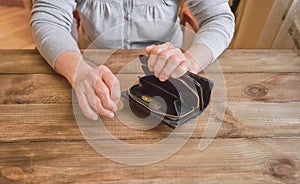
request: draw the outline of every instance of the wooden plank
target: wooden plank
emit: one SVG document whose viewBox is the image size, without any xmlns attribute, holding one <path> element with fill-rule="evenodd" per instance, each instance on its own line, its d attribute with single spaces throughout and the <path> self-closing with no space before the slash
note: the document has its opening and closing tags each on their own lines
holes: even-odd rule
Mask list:
<svg viewBox="0 0 300 184">
<path fill-rule="evenodd" d="M 227 101 L 234 102 L 249 102 L 253 101 L 274 102 L 300 102 L 300 77 L 298 73 L 284 73 L 280 74 L 268 73 L 227 73 L 223 76 L 225 77 L 226 85 Z M 50 74 L 25 74 L 13 75 L 10 74 L 6 75 L 0 75 L 0 83 L 2 84 L 0 87 L 0 104 L 71 104 L 72 98 L 71 94 L 72 94 L 71 88 L 67 81 L 61 76 Z M 121 85 L 121 90 L 125 90 L 138 79 L 139 74 L 120 74 L 116 76 L 119 78 Z M 215 78 L 211 74 L 210 77 Z"/>
<path fill-rule="evenodd" d="M 128 183 L 278 183 L 299 183 L 300 138 L 299 95 L 299 70 L 296 71 L 299 52 L 293 52 L 294 56 L 281 52 L 280 57 L 291 58 L 293 67 L 284 68 L 287 63 L 281 65 L 284 69 L 273 67 L 269 70 L 257 69 L 263 73 L 254 73 L 256 63 L 244 72 L 238 71 L 225 73 L 228 102 L 224 118 L 217 113 L 215 119 L 223 119 L 221 128 L 211 145 L 201 153 L 198 149 L 199 141 L 203 139 L 213 138 L 213 134 L 202 135 L 212 106 L 210 105 L 198 120 L 199 124 L 192 137 L 182 149 L 170 158 L 161 162 L 146 166 L 131 166 L 124 164 L 119 164 L 103 157 L 90 147 L 83 138 L 75 121 L 71 104 L 71 89 L 66 80 L 57 75 L 53 75 L 45 62 L 41 65 L 36 65 L 39 71 L 50 72 L 46 74 L 13 74 L 13 64 L 3 68 L 0 61 L 0 70 L 12 68 L 10 72 L 0 74 L 0 142 L 0 183 Z M 112 134 L 122 140 L 131 144 L 149 144 L 157 142 L 169 135 L 172 130 L 166 126 L 162 125 L 148 131 L 135 130 L 123 124 L 116 118 L 111 120 L 103 118 L 106 127 Z M 131 51 L 127 59 L 121 54 L 115 54 L 116 59 L 108 61 L 115 73 L 123 66 L 116 61 L 128 61 L 130 57 L 134 59 L 140 51 Z M 137 78 L 136 74 L 119 74 L 123 88 Z M 266 63 L 271 62 L 267 59 L 266 53 L 262 53 L 260 60 Z M 29 66 L 25 71 L 23 67 L 16 69 L 20 73 L 30 71 Z M 122 72 L 130 73 L 133 68 L 128 66 Z M 248 52 L 243 58 L 253 57 L 255 62 L 256 53 L 247 57 Z M 111 148 L 117 152 L 119 146 L 111 145 Z M 185 134 L 186 126 L 176 140 Z M 101 139 L 109 141 L 109 137 L 101 135 Z M 131 121 L 129 116 L 125 116 L 126 122 Z M 154 156 L 160 155 L 163 150 L 159 150 Z M 280 58 L 274 57 L 279 66 Z M 129 159 L 139 159 L 132 156 L 128 157 L 123 157 Z M 36 63 L 42 61 L 40 56 L 34 55 L 39 58 Z M 91 55 L 97 59 L 98 54 Z M 169 144 L 165 148 L 174 146 Z M 230 59 L 224 61 L 230 63 Z M 143 159 L 149 155 L 143 155 Z M 281 62 L 286 61 L 281 58 Z"/>
<path fill-rule="evenodd" d="M 233 183 L 289 183 L 294 184 L 299 183 L 300 167 L 299 163 L 300 157 L 299 153 L 300 143 L 299 139 L 295 138 L 288 139 L 217 139 L 205 150 L 200 152 L 197 147 L 199 140 L 192 139 L 180 150 L 170 158 L 158 163 L 144 166 L 133 166 L 124 164 L 120 164 L 105 158 L 91 148 L 85 141 L 35 142 L 20 142 L 5 144 L 0 144 L 0 164 L 1 172 L 0 181 L 6 182 L 35 183 L 85 183 L 89 182 L 94 183 L 136 183 Z M 118 146 L 111 148 L 118 151 Z M 149 156 L 145 154 L 145 159 Z"/>
<path fill-rule="evenodd" d="M 296 72 L 300 72 L 300 50 L 290 51 L 286 50 L 282 51 L 276 50 L 227 50 L 218 60 L 222 68 L 223 72 Z M 53 71 L 41 57 L 36 50 L 0 50 L 0 73 L 4 74 L 13 73 L 53 73 Z M 126 73 L 141 72 L 137 57 L 144 52 L 140 50 L 119 50 L 105 63 L 114 73 L 118 73 L 122 68 L 122 73 Z M 107 50 L 103 50 L 99 51 L 87 51 L 86 57 L 98 63 L 103 60 L 111 54 L 111 51 Z M 125 65 L 131 61 L 132 65 Z"/>
<path fill-rule="evenodd" d="M 287 72 L 300 72 L 300 50 L 294 50 L 296 51 L 290 50 L 230 50 L 225 52 L 218 60 L 222 68 L 223 72 L 264 72 L 272 72 L 276 73 Z"/>
<path fill-rule="evenodd" d="M 29 74 L 27 75 L 0 75 L 0 83 L 2 84 L 0 88 L 1 104 L 32 104 L 36 103 L 38 104 L 42 103 L 50 104 L 55 103 L 66 104 L 70 104 L 72 99 L 71 92 L 72 94 L 71 88 L 67 80 L 60 76 L 51 74 Z"/>
<path fill-rule="evenodd" d="M 40 56 L 36 50 L 0 50 L 0 73 L 54 73 L 54 71 L 50 68 L 45 60 Z M 114 73 L 117 73 L 125 64 L 134 59 L 137 59 L 140 54 L 143 54 L 143 51 L 137 50 L 130 50 L 126 51 L 120 50 L 116 52 L 112 56 L 105 64 L 111 68 Z M 92 50 L 90 51 L 82 51 L 84 55 L 88 61 L 92 61 L 98 64 L 105 59 L 111 55 L 113 51 L 111 50 L 101 50 L 99 53 L 99 50 Z M 17 68 L 14 66 L 19 66 Z M 129 70 L 132 72 L 133 70 Z"/>
<path fill-rule="evenodd" d="M 16 50 L 10 49 L 12 50 L 0 50 L 0 61 L 1 59 L 0 66 L 0 72 L 1 74 L 10 73 L 54 73 L 54 72 L 51 68 L 46 62 L 39 54 L 37 50 Z"/>
<path fill-rule="evenodd" d="M 226 81 L 227 97 L 227 101 L 232 101 L 239 102 L 237 101 L 249 102 L 253 101 L 274 102 L 299 102 L 300 98 L 300 77 L 299 73 L 284 73 L 280 74 L 276 73 L 267 73 L 269 74 L 261 73 L 234 73 L 230 74 L 225 74 L 224 76 Z"/>
<path fill-rule="evenodd" d="M 227 104 L 224 118 L 219 114 L 212 114 L 215 119 L 208 123 L 217 123 L 222 118 L 222 125 L 215 138 L 238 138 L 245 137 L 250 138 L 265 137 L 300 137 L 300 103 L 266 103 L 254 102 L 250 103 L 246 102 L 231 102 Z M 0 105 L 0 142 L 19 141 L 26 140 L 30 141 L 35 140 L 83 140 L 84 138 L 80 132 L 75 119 L 72 105 L 62 105 L 53 104 L 47 105 L 39 104 L 35 105 L 31 104 L 26 104 L 22 105 Z M 173 130 L 162 124 L 153 129 L 145 131 L 133 129 L 121 122 L 125 122 L 129 125 L 133 125 L 143 123 L 142 120 L 132 117 L 131 112 L 129 107 L 125 105 L 124 111 L 119 111 L 114 119 L 101 118 L 107 129 L 114 135 L 120 139 L 125 140 L 131 140 L 144 139 L 156 141 L 164 138 L 170 134 Z M 208 119 L 211 114 L 211 105 L 198 119 L 188 122 L 187 126 L 197 120 L 197 127 L 192 137 L 195 138 L 207 138 L 214 137 L 214 132 L 210 132 L 204 135 L 203 133 L 207 125 Z M 191 130 L 187 128 L 182 128 L 182 134 L 185 135 Z"/>
</svg>

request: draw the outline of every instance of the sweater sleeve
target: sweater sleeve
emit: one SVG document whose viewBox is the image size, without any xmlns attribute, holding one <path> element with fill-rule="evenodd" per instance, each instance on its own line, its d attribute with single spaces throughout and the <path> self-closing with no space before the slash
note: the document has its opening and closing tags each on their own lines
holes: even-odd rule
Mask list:
<svg viewBox="0 0 300 184">
<path fill-rule="evenodd" d="M 234 30 L 234 16 L 229 7 L 228 0 L 188 0 L 188 4 L 193 14 L 196 17 L 200 30 L 196 33 L 193 44 L 202 44 L 208 47 L 212 52 L 214 56 L 213 62 L 228 46 L 233 36 Z"/>
<path fill-rule="evenodd" d="M 76 3 L 75 0 L 33 0 L 33 8 L 32 8 L 30 25 L 33 35 L 35 42 L 40 53 L 53 68 L 54 68 L 56 58 L 61 54 L 67 51 L 74 51 L 80 53 L 76 40 L 72 37 L 71 33 L 71 29 L 73 21 L 73 12 L 76 7 Z"/>
</svg>

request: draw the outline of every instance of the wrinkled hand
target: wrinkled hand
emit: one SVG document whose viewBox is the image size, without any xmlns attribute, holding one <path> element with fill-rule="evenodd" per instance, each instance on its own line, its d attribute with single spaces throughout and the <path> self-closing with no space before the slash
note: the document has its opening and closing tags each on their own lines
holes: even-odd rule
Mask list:
<svg viewBox="0 0 300 184">
<path fill-rule="evenodd" d="M 97 112 L 101 115 L 106 116 L 110 118 L 114 118 L 114 113 L 117 109 L 117 103 L 119 102 L 121 93 L 120 90 L 119 80 L 116 77 L 106 66 L 102 65 L 94 69 L 92 69 L 83 72 L 77 71 L 74 80 L 73 85 L 78 99 L 79 105 L 84 115 L 88 118 L 92 120 L 97 120 L 98 116 L 96 112 Z"/>
<path fill-rule="evenodd" d="M 152 45 L 145 48 L 146 53 L 150 56 L 148 62 L 148 66 L 150 71 L 154 72 L 154 75 L 161 81 L 166 81 L 169 77 L 176 78 L 177 78 L 183 75 L 188 71 L 190 71 L 196 73 L 200 72 L 200 68 L 199 64 L 195 61 L 188 55 L 182 52 L 181 50 L 170 43 L 167 42 L 161 45 Z"/>
</svg>

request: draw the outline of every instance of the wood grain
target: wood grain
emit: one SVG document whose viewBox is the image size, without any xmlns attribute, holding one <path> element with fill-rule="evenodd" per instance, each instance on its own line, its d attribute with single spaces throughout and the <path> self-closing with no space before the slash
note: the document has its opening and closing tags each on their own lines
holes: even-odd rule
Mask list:
<svg viewBox="0 0 300 184">
<path fill-rule="evenodd" d="M 218 61 L 222 68 L 223 72 L 264 72 L 300 72 L 300 51 L 298 50 L 246 50 L 226 50 L 218 60 Z M 0 73 L 4 74 L 8 73 L 55 73 L 47 64 L 44 60 L 38 53 L 36 50 L 0 50 Z M 117 50 L 109 59 L 105 64 L 115 73 L 121 72 L 124 73 L 141 72 L 139 64 L 137 60 L 138 56 L 145 52 L 138 50 Z M 83 51 L 84 55 L 90 60 L 99 64 L 108 57 L 113 52 L 109 50 L 103 50 L 99 51 L 95 50 Z M 132 65 L 125 65 L 132 60 Z"/>
<path fill-rule="evenodd" d="M 66 104 L 66 103 L 70 104 L 72 99 L 72 93 L 71 88 L 67 80 L 60 76 L 51 74 L 46 75 L 44 74 L 36 74 L 32 75 L 30 74 L 24 75 L 0 75 L 0 80 L 2 84 L 0 88 L 1 92 L 0 91 L 1 99 L 1 104 L 48 104 L 55 103 Z"/>
<path fill-rule="evenodd" d="M 24 4 L 25 0 L 2 0 L 0 2 L 1 7 L 2 6 L 11 6 L 24 7 Z M 29 0 L 26 0 L 27 1 Z"/>
<path fill-rule="evenodd" d="M 12 181 L 26 183 L 84 183 L 88 182 L 119 183 L 131 183 L 132 179 L 136 183 L 175 183 L 179 182 L 190 183 L 219 183 L 223 181 L 233 183 L 288 183 L 295 184 L 299 182 L 299 158 L 298 149 L 300 145 L 299 139 L 292 139 L 217 139 L 205 150 L 200 152 L 197 147 L 199 140 L 192 139 L 179 151 L 170 158 L 161 162 L 155 164 L 144 166 L 132 166 L 124 164 L 120 164 L 105 158 L 91 148 L 85 141 L 33 142 L 20 142 L 0 145 L 0 157 L 1 177 L 2 181 L 8 182 Z M 111 149 L 118 151 L 117 147 Z M 149 155 L 145 155 L 145 160 Z"/>
<path fill-rule="evenodd" d="M 298 73 L 226 73 L 224 74 L 226 85 L 227 101 L 244 102 L 258 101 L 269 102 L 300 102 L 300 78 Z M 5 104 L 65 104 L 71 104 L 72 100 L 72 91 L 70 86 L 64 78 L 60 76 L 52 74 L 20 74 L 16 75 L 4 74 L 0 76 L 0 83 L 2 84 L 0 87 L 0 103 Z M 128 89 L 129 85 L 135 82 L 138 78 L 139 74 L 119 74 L 118 77 L 120 81 L 122 90 Z"/>
<path fill-rule="evenodd" d="M 74 116 L 80 113 L 72 109 L 72 92 L 71 87 L 65 79 L 55 73 L 35 50 L 0 50 L 0 184 L 5 183 L 231 183 L 256 183 L 261 184 L 270 183 L 279 183 L 298 184 L 300 180 L 300 116 L 299 112 L 300 108 L 300 55 L 299 51 L 259 51 L 231 50 L 227 51 L 220 57 L 219 62 L 223 70 L 226 84 L 226 105 L 224 118 L 220 110 L 212 114 L 214 105 L 210 104 L 203 114 L 181 128 L 181 132 L 174 138 L 175 142 L 180 141 L 188 132 L 194 121 L 198 123 L 194 132 L 186 144 L 176 153 L 169 158 L 155 164 L 140 166 L 121 164 L 104 157 L 92 148 L 82 134 Z M 113 119 L 102 118 L 103 123 L 110 133 L 125 143 L 140 145 L 153 144 L 167 137 L 174 130 L 162 124 L 148 131 L 134 129 L 129 126 L 139 124 L 140 120 L 133 118 L 126 103 L 123 110 L 117 112 L 117 117 Z M 118 77 L 123 91 L 142 74 L 137 59 L 138 55 L 144 53 L 139 50 L 128 51 L 119 50 L 106 63 Z M 131 155 L 123 155 L 128 161 L 145 161 L 150 158 L 162 155 L 165 149 L 176 146 L 172 143 L 165 146 L 153 154 L 145 154 L 138 158 Z M 98 63 L 103 60 L 112 52 L 108 50 L 97 51 L 93 50 L 86 53 L 86 58 Z M 110 144 L 112 138 L 102 134 L 98 140 L 105 141 L 113 153 L 123 153 L 119 145 Z M 213 118 L 209 125 L 214 125 L 221 120 L 222 124 L 216 135 L 212 131 L 204 134 L 210 114 Z M 212 143 L 202 152 L 198 148 L 200 141 L 213 139 Z M 214 64 L 202 75 L 213 78 L 217 75 Z M 86 127 L 94 128 L 95 122 L 85 122 Z M 217 85 L 219 80 L 214 80 Z"/>
<path fill-rule="evenodd" d="M 37 50 L 17 50 L 12 49 L 8 50 L 0 50 L 0 72 L 1 74 L 16 73 L 54 73 L 50 66 L 48 66 L 46 62 L 39 54 Z"/>
<path fill-rule="evenodd" d="M 240 50 L 232 50 L 224 52 L 218 60 L 222 68 L 223 72 L 257 72 L 266 73 L 273 72 L 275 73 L 293 72 L 297 73 L 300 72 L 300 51 L 298 50 Z"/>
<path fill-rule="evenodd" d="M 25 104 L 21 105 L 0 105 L 0 141 L 4 142 L 19 141 L 33 141 L 37 140 L 44 141 L 67 140 L 84 140 L 83 136 L 80 132 L 74 116 L 72 105 L 56 104 L 51 104 L 47 105 L 41 104 Z M 300 109 L 300 103 L 262 103 L 258 102 L 254 103 L 229 102 L 223 120 L 222 125 L 216 137 L 221 139 L 226 138 L 251 138 L 290 137 L 300 137 L 300 114 L 298 113 Z M 139 123 L 140 120 L 130 116 L 130 108 L 126 107 L 123 111 L 128 116 L 120 115 L 113 119 L 101 118 L 107 129 L 114 135 L 120 139 L 127 141 L 135 140 L 142 140 L 146 139 L 155 142 L 168 136 L 173 130 L 162 124 L 154 129 L 145 131 L 133 129 L 126 126 L 123 122 Z M 204 135 L 203 133 L 208 121 L 208 117 L 212 114 L 209 107 L 200 117 L 196 119 L 197 123 L 197 127 L 192 137 L 195 138 L 209 138 L 215 135 L 211 133 Z M 190 129 L 182 128 L 182 134 L 186 135 Z M 216 118 L 217 119 L 209 123 L 215 123 L 220 119 Z"/>
</svg>

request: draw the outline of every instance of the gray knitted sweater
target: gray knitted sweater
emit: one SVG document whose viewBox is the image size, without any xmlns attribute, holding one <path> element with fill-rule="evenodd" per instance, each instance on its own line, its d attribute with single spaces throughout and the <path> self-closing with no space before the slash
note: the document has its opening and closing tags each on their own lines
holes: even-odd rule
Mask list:
<svg viewBox="0 0 300 184">
<path fill-rule="evenodd" d="M 180 21 L 178 15 L 181 3 L 181 0 L 33 0 L 32 16 L 30 25 L 32 30 L 37 47 L 41 54 L 53 68 L 56 58 L 65 51 L 73 51 L 80 52 L 76 38 L 72 34 L 72 26 L 74 22 L 73 11 L 77 8 L 80 14 L 81 20 L 81 27 L 85 39 L 92 43 L 94 47 L 100 48 L 125 49 L 140 49 L 151 44 L 157 44 L 168 41 L 179 47 L 182 47 L 183 37 L 183 30 L 179 23 Z M 234 17 L 230 10 L 227 0 L 188 0 L 188 4 L 198 22 L 200 29 L 196 35 L 192 44 L 203 44 L 210 48 L 216 58 L 227 48 L 232 38 L 234 30 Z"/>
</svg>

